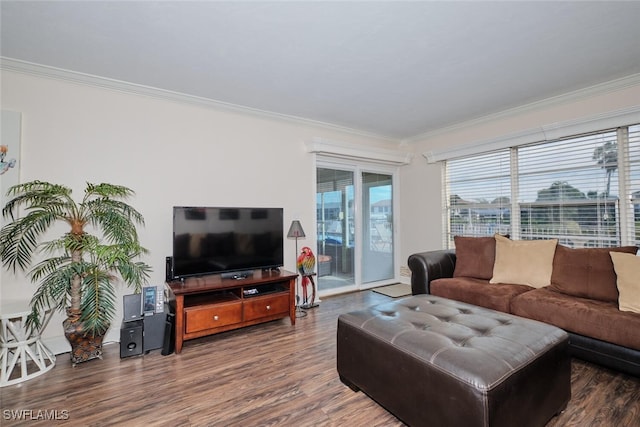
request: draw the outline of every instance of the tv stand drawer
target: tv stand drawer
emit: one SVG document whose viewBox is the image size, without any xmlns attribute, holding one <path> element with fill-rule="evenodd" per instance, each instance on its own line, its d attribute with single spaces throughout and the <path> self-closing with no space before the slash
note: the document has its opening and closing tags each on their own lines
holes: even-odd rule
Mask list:
<svg viewBox="0 0 640 427">
<path fill-rule="evenodd" d="M 282 293 L 278 294 L 273 294 L 265 296 L 244 299 L 244 320 L 247 321 L 288 313 L 290 307 L 289 302 L 289 293 Z"/>
<path fill-rule="evenodd" d="M 236 301 L 238 302 L 222 303 L 189 307 L 185 308 L 185 331 L 187 334 L 209 329 L 212 329 L 233 324 L 242 322 L 242 301 Z"/>
</svg>

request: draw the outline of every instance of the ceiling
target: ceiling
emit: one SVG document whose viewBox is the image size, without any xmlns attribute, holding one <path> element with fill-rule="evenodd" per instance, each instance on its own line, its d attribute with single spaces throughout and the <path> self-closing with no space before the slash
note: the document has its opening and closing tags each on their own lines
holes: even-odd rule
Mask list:
<svg viewBox="0 0 640 427">
<path fill-rule="evenodd" d="M 330 124 L 399 141 L 414 139 L 429 132 L 640 73 L 640 1 L 567 2 L 513 1 L 486 2 L 434 1 L 319 2 L 247 1 L 126 1 L 1 1 L 1 54 L 4 59 L 19 60 L 193 96 L 225 105 Z"/>
</svg>

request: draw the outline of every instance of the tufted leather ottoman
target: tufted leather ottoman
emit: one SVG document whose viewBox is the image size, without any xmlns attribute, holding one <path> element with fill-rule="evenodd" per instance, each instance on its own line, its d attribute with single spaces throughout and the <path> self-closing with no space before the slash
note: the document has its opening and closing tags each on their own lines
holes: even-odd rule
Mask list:
<svg viewBox="0 0 640 427">
<path fill-rule="evenodd" d="M 539 322 L 435 296 L 424 294 L 397 300 L 360 311 L 343 314 L 338 319 L 337 342 L 337 367 L 341 380 L 353 389 L 363 391 L 405 423 L 415 426 L 506 426 L 510 427 L 543 426 L 555 415 L 565 408 L 570 398 L 571 367 L 568 352 L 568 335 L 561 329 Z"/>
</svg>

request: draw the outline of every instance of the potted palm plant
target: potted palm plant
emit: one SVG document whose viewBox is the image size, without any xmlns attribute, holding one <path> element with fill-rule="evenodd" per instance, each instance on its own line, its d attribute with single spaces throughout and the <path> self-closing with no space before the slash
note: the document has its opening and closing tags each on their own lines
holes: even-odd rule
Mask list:
<svg viewBox="0 0 640 427">
<path fill-rule="evenodd" d="M 145 224 L 142 215 L 123 200 L 134 194 L 129 188 L 117 185 L 87 183 L 82 200 L 76 202 L 72 197 L 72 190 L 65 186 L 39 181 L 33 181 L 12 186 L 7 193 L 8 201 L 2 211 L 3 217 L 9 221 L 0 231 L 0 258 L 4 266 L 13 270 L 27 271 L 27 277 L 38 286 L 31 300 L 32 312 L 27 320 L 36 328 L 42 324 L 42 313 L 49 308 L 59 311 L 66 311 L 67 317 L 63 323 L 65 335 L 72 346 L 71 360 L 74 364 L 102 356 L 102 340 L 116 312 L 116 284 L 120 279 L 139 293 L 151 270 L 148 265 L 135 259 L 148 251 L 140 245 L 136 226 Z M 65 223 L 69 230 L 54 240 L 42 241 L 53 225 Z M 17 215 L 20 208 L 22 215 Z"/>
</svg>

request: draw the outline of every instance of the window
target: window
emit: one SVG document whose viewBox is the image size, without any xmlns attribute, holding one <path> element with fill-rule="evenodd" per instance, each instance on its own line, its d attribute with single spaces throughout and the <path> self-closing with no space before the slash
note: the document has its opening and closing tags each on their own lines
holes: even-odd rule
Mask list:
<svg viewBox="0 0 640 427">
<path fill-rule="evenodd" d="M 558 238 L 562 244 L 575 247 L 609 247 L 639 242 L 640 236 L 640 126 L 636 125 L 584 135 L 503 149 L 493 152 L 445 161 L 445 185 L 447 226 L 445 236 L 445 247 L 452 247 L 453 235 L 489 236 L 495 233 L 508 234 L 517 239 L 535 239 Z"/>
<path fill-rule="evenodd" d="M 510 229 L 510 202 L 511 198 L 510 155 L 508 149 L 503 151 L 484 154 L 448 162 L 446 178 L 446 203 L 449 222 L 446 247 L 452 247 L 454 235 L 477 236 L 490 236 L 495 233 L 508 234 Z"/>
<path fill-rule="evenodd" d="M 618 163 L 616 131 L 590 135 L 517 148 L 519 192 L 518 202 L 520 213 L 520 238 L 525 239 L 558 238 L 560 243 L 572 246 L 609 247 L 618 245 L 621 240 L 620 236 L 617 173 Z"/>
</svg>

